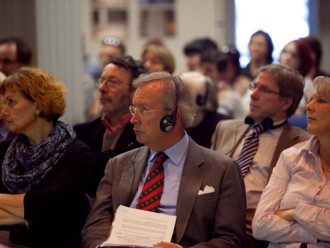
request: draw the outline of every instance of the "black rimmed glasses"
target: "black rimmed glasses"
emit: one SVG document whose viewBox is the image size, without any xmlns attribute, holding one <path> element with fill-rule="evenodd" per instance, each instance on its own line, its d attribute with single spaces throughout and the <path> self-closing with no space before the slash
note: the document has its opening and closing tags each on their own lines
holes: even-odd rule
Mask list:
<svg viewBox="0 0 330 248">
<path fill-rule="evenodd" d="M 137 113 L 142 117 L 144 117 L 149 113 L 163 111 L 165 110 L 151 110 L 151 109 L 149 110 L 145 107 L 139 107 L 132 105 L 130 105 L 129 108 L 131 114 L 134 115 L 136 113 Z"/>
<path fill-rule="evenodd" d="M 282 95 L 278 92 L 274 91 L 270 89 L 266 86 L 261 85 L 257 85 L 253 80 L 249 85 L 249 89 L 252 90 L 258 89 L 258 91 L 259 91 L 266 94 L 271 94 Z"/>
</svg>

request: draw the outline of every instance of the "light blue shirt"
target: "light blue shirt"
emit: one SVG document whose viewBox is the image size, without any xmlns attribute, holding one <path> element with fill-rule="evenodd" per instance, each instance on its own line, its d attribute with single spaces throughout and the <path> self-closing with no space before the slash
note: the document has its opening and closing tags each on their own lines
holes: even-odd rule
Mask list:
<svg viewBox="0 0 330 248">
<path fill-rule="evenodd" d="M 179 188 L 184 164 L 186 157 L 188 148 L 189 140 L 188 135 L 185 133 L 184 137 L 177 143 L 164 151 L 168 158 L 163 164 L 164 168 L 164 187 L 158 211 L 161 213 L 172 215 L 176 215 L 176 209 L 178 193 Z M 150 154 L 148 160 L 148 164 L 143 174 L 140 182 L 135 196 L 132 202 L 130 207 L 135 208 L 143 186 L 148 173 L 154 162 L 155 156 L 157 152 L 150 150 Z"/>
</svg>

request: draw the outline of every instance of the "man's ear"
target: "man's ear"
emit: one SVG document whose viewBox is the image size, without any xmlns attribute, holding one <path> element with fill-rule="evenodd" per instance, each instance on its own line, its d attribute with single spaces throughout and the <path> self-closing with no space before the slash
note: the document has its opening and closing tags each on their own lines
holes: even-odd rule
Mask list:
<svg viewBox="0 0 330 248">
<path fill-rule="evenodd" d="M 282 101 L 283 106 L 282 104 L 282 110 L 286 110 L 285 111 L 292 105 L 293 101 L 294 100 L 290 97 L 284 97 L 283 96 Z"/>
</svg>

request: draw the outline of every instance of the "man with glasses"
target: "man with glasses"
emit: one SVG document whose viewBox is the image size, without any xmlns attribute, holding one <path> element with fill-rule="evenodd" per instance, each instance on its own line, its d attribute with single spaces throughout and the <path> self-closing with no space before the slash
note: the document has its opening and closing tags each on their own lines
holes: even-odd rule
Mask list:
<svg viewBox="0 0 330 248">
<path fill-rule="evenodd" d="M 250 99 L 250 110 L 248 116 L 243 120 L 227 120 L 219 122 L 213 137 L 212 144 L 212 148 L 237 160 L 240 165 L 245 184 L 247 204 L 247 214 L 246 218 L 247 224 L 247 247 L 264 247 L 265 243 L 253 239 L 251 227 L 251 222 L 262 192 L 267 183 L 280 154 L 283 150 L 309 138 L 309 134 L 299 128 L 291 126 L 286 120 L 293 115 L 298 106 L 303 94 L 303 78 L 295 71 L 285 66 L 273 64 L 261 67 L 254 80 L 250 85 L 251 92 Z"/>
<path fill-rule="evenodd" d="M 7 37 L 0 40 L 0 70 L 5 76 L 9 76 L 10 75 L 21 67 L 23 66 L 27 66 L 31 64 L 32 54 L 31 50 L 24 40 L 20 38 L 16 37 Z"/>
<path fill-rule="evenodd" d="M 156 72 L 140 76 L 133 84 L 136 89 L 130 109 L 133 115 L 131 119 L 137 139 L 144 146 L 117 156 L 109 161 L 105 170 L 105 174 L 98 189 L 95 204 L 82 232 L 83 248 L 97 248 L 108 238 L 117 208 L 121 205 L 168 215 L 177 216 L 173 234 L 170 242 L 156 240 L 154 247 L 178 248 L 183 247 L 222 247 L 241 248 L 245 247 L 245 194 L 243 180 L 239 169 L 235 161 L 219 153 L 201 146 L 194 142 L 184 130 L 191 125 L 195 112 L 195 106 L 192 101 L 189 89 L 180 79 L 166 72 Z M 151 229 L 150 237 L 160 236 L 154 234 Z M 135 227 L 132 236 L 138 232 Z M 146 224 L 145 228 L 153 227 Z"/>
<path fill-rule="evenodd" d="M 93 198 L 99 183 L 104 173 L 104 169 L 109 159 L 119 154 L 141 145 L 136 140 L 133 129 L 133 125 L 129 122 L 131 115 L 129 110 L 134 92 L 132 84 L 133 80 L 146 71 L 141 62 L 135 60 L 129 55 L 112 59 L 109 64 L 105 66 L 100 78 L 97 82 L 97 86 L 100 93 L 101 116 L 90 122 L 80 124 L 73 126 L 78 138 L 87 144 L 93 150 L 96 164 L 92 171 L 92 180 L 89 194 Z"/>
</svg>

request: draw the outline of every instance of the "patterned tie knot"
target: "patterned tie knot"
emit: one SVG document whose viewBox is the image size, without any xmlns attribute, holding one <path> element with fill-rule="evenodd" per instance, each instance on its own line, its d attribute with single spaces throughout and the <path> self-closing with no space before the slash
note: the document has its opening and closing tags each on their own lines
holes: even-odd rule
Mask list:
<svg viewBox="0 0 330 248">
<path fill-rule="evenodd" d="M 258 125 L 253 126 L 253 133 L 257 136 L 258 136 L 265 131 L 264 127 L 260 124 L 256 124 Z"/>
</svg>

